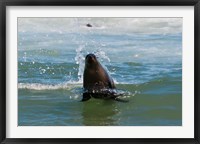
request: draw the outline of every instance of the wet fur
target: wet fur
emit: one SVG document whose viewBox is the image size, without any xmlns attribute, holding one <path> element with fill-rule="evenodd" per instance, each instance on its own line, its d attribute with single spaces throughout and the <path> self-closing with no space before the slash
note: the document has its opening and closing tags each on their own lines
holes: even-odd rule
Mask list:
<svg viewBox="0 0 200 144">
<path fill-rule="evenodd" d="M 86 101 L 90 99 L 91 97 L 103 99 L 112 99 L 118 101 L 125 102 L 127 101 L 119 99 L 115 92 L 113 91 L 115 88 L 114 82 L 113 80 L 102 66 L 99 62 L 94 54 L 88 54 L 85 59 L 85 67 L 83 77 L 83 86 L 84 90 L 83 97 L 82 101 Z"/>
</svg>

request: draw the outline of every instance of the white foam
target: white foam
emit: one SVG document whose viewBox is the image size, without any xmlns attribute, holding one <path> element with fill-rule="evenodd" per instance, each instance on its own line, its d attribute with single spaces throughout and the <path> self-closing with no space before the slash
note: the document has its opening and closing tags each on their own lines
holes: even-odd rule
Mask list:
<svg viewBox="0 0 200 144">
<path fill-rule="evenodd" d="M 18 83 L 18 89 L 23 89 L 38 90 L 52 90 L 65 89 L 69 90 L 74 88 L 76 87 L 80 87 L 83 85 L 79 82 L 67 82 L 69 83 L 64 83 L 53 85 L 48 84 L 34 83 Z"/>
<path fill-rule="evenodd" d="M 62 32 L 72 32 L 87 33 L 92 30 L 93 31 L 97 31 L 103 33 L 115 33 L 126 32 L 124 33 L 130 32 L 134 33 L 159 34 L 167 34 L 180 33 L 182 30 L 182 18 L 149 18 L 116 18 L 106 18 L 100 17 L 102 18 L 19 18 L 18 21 L 19 28 L 19 32 L 25 32 L 29 31 L 40 32 L 51 32 L 49 31 L 61 33 Z M 85 25 L 88 23 L 92 25 L 93 26 L 89 28 Z"/>
</svg>

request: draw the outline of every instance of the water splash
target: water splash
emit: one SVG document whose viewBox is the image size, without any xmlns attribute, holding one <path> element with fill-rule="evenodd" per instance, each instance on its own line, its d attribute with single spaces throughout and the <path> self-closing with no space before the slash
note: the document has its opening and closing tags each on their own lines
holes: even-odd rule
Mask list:
<svg viewBox="0 0 200 144">
<path fill-rule="evenodd" d="M 99 49 L 95 52 L 93 53 L 97 56 L 96 57 L 100 58 L 100 62 L 101 61 L 107 60 L 110 64 L 110 59 L 103 50 Z"/>
<path fill-rule="evenodd" d="M 79 65 L 78 72 L 78 81 L 81 82 L 83 81 L 83 75 L 84 67 L 84 63 L 85 57 L 84 59 L 83 48 L 85 47 L 81 46 L 77 49 L 76 50 L 76 55 L 75 60 L 77 65 L 78 64 Z"/>
<path fill-rule="evenodd" d="M 23 57 L 24 62 L 28 61 L 27 60 L 27 53 L 25 51 Z"/>
<path fill-rule="evenodd" d="M 110 66 L 110 59 L 103 50 L 99 49 L 97 51 L 93 52 L 86 51 L 86 49 L 87 43 L 84 45 L 79 46 L 76 50 L 75 62 L 79 65 L 78 70 L 78 80 L 79 82 L 83 82 L 83 76 L 85 61 L 85 55 L 90 53 L 94 53 L 99 60 L 99 61 L 103 62 L 107 61 L 109 64 Z M 106 70 L 108 71 L 107 67 L 104 65 L 103 65 Z"/>
</svg>

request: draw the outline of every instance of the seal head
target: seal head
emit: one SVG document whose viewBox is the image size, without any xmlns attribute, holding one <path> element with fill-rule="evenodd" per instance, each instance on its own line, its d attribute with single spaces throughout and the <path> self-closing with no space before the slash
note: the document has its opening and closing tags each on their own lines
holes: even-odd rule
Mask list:
<svg viewBox="0 0 200 144">
<path fill-rule="evenodd" d="M 83 85 L 84 89 L 90 90 L 103 89 L 107 89 L 111 88 L 111 89 L 115 88 L 115 87 L 114 83 L 112 79 L 103 67 L 99 62 L 94 54 L 88 54 L 85 59 L 85 66 L 83 80 Z"/>
<path fill-rule="evenodd" d="M 88 23 L 88 24 L 85 25 L 88 27 L 92 27 L 92 25 Z"/>
</svg>

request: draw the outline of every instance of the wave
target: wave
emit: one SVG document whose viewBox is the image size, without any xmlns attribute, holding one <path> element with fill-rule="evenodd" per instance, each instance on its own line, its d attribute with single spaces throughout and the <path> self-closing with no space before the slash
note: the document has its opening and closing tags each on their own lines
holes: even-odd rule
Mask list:
<svg viewBox="0 0 200 144">
<path fill-rule="evenodd" d="M 97 32 L 106 33 L 119 33 L 121 32 L 125 33 L 129 32 L 133 33 L 164 34 L 172 34 L 181 33 L 182 27 L 182 18 L 109 18 L 103 17 L 105 18 L 19 18 L 18 22 L 19 28 L 19 32 L 25 32 L 29 31 L 34 32 L 56 32 L 61 34 L 67 32 L 77 32 L 82 33 L 87 32 L 94 32 L 95 29 Z M 90 23 L 93 27 L 87 27 L 86 24 Z"/>
<path fill-rule="evenodd" d="M 72 89 L 76 87 L 81 87 L 82 85 L 82 83 L 78 82 L 69 82 L 71 83 L 67 82 L 69 83 L 54 84 L 56 85 L 47 84 L 35 83 L 18 83 L 18 89 L 22 89 L 37 90 L 57 90 L 64 89 L 68 90 Z"/>
<path fill-rule="evenodd" d="M 127 88 L 131 87 L 138 88 L 147 88 L 147 87 L 151 88 L 156 87 L 154 88 L 164 85 L 164 86 L 169 85 L 169 86 L 176 85 L 181 85 L 182 83 L 182 78 L 181 76 L 179 77 L 167 77 L 157 78 L 144 82 L 137 83 L 123 82 L 119 82 L 115 80 L 115 84 L 117 88 L 124 87 L 124 86 Z M 70 81 L 62 83 L 56 84 L 51 84 L 33 83 L 18 83 L 18 89 L 22 89 L 37 90 L 62 90 L 60 89 L 66 90 L 70 90 L 76 88 L 82 88 L 83 83 L 82 80 L 78 80 L 80 81 Z"/>
<path fill-rule="evenodd" d="M 132 62 L 126 62 L 123 64 L 126 64 L 130 66 L 143 66 L 143 64 L 142 63 Z"/>
</svg>

